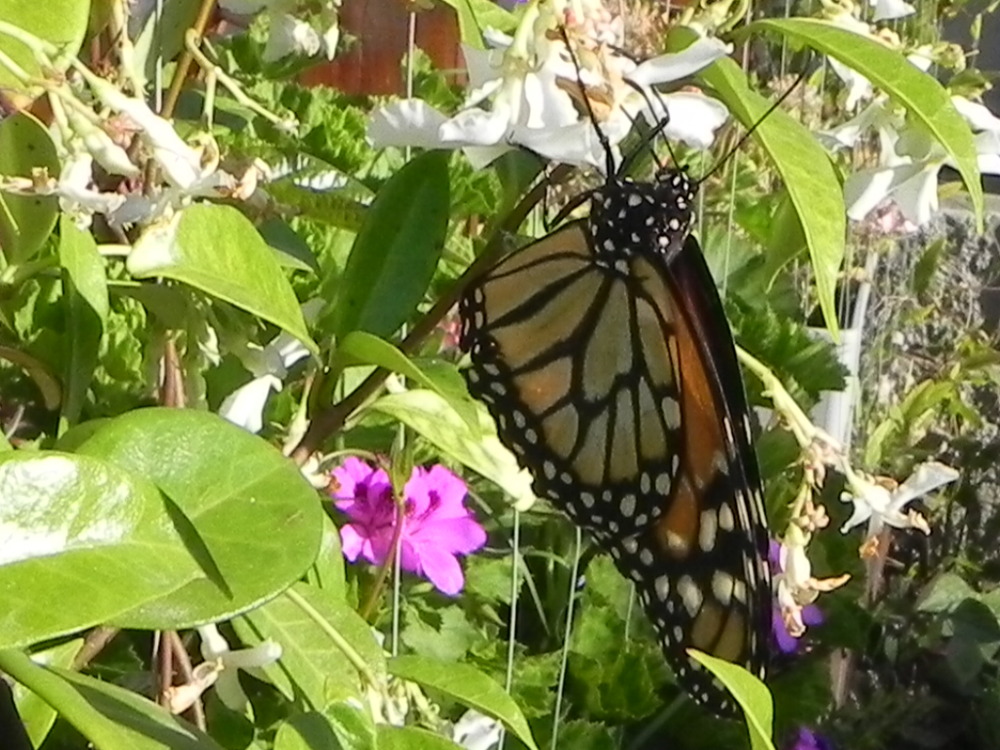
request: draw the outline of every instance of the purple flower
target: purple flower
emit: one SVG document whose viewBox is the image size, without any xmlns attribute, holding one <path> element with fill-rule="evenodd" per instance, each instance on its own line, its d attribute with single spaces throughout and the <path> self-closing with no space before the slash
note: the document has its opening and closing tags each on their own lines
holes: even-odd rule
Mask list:
<svg viewBox="0 0 1000 750">
<path fill-rule="evenodd" d="M 443 466 L 436 465 L 430 469 L 415 468 L 403 491 L 405 511 L 400 539 L 400 564 L 403 569 L 428 578 L 434 586 L 447 595 L 455 595 L 463 588 L 464 580 L 456 555 L 468 554 L 482 547 L 486 541 L 486 533 L 463 503 L 468 491 L 463 481 Z M 376 565 L 382 565 L 389 556 L 394 535 L 397 510 L 388 476 L 384 470 L 372 467 L 352 456 L 332 472 L 336 485 L 333 494 L 336 507 L 348 516 L 349 522 L 341 527 L 341 539 L 344 556 L 352 563 L 361 557 Z"/>
<path fill-rule="evenodd" d="M 800 727 L 793 744 L 787 746 L 787 750 L 834 750 L 833 745 L 827 739 L 805 727 Z"/>
<path fill-rule="evenodd" d="M 794 635 L 788 627 L 785 609 L 781 606 L 779 601 L 782 597 L 778 596 L 773 603 L 772 632 L 775 643 L 782 653 L 795 653 L 798 649 L 800 635 Z M 801 607 L 796 607 L 795 619 L 803 625 L 813 626 L 823 624 L 824 617 L 819 607 L 813 604 L 809 604 Z M 772 539 L 769 546 L 769 561 L 773 576 L 778 577 L 784 572 L 781 563 L 781 545 Z"/>
</svg>

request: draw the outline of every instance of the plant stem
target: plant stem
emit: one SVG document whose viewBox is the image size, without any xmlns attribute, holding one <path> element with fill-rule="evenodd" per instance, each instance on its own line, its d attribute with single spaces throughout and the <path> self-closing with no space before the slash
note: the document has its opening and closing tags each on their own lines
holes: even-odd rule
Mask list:
<svg viewBox="0 0 1000 750">
<path fill-rule="evenodd" d="M 179 97 L 193 60 L 193 56 L 186 45 L 178 60 L 170 87 L 160 115 L 169 119 L 175 110 Z M 215 0 L 202 0 L 198 15 L 192 29 L 194 36 L 199 42 L 203 36 L 215 6 Z"/>
</svg>

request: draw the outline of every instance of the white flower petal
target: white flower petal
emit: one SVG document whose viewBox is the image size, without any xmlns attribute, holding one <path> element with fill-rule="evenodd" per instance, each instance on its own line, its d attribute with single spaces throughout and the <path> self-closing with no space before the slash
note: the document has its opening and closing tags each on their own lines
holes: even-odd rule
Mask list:
<svg viewBox="0 0 1000 750">
<path fill-rule="evenodd" d="M 514 129 L 511 138 L 513 142 L 522 145 L 546 159 L 573 165 L 589 165 L 604 171 L 606 160 L 606 153 L 591 122 L 586 120 L 559 128 L 539 129 L 519 127 Z"/>
<path fill-rule="evenodd" d="M 466 66 L 466 71 L 468 78 L 469 88 L 474 91 L 480 89 L 489 83 L 499 83 L 502 76 L 502 71 L 499 64 L 501 59 L 496 51 L 479 49 L 463 44 L 462 51 Z M 481 99 L 473 101 L 467 100 L 468 105 L 478 104 Z M 492 90 L 497 90 L 495 85 Z"/>
<path fill-rule="evenodd" d="M 688 146 L 698 149 L 707 149 L 713 144 L 715 131 L 725 123 L 729 116 L 728 108 L 721 102 L 696 92 L 680 92 L 662 96 L 670 118 L 663 132 L 666 137 L 684 142 Z"/>
<path fill-rule="evenodd" d="M 982 104 L 970 101 L 964 97 L 952 96 L 951 101 L 960 114 L 967 120 L 971 128 L 975 131 L 985 131 L 1000 132 L 1000 120 L 987 107 Z"/>
<path fill-rule="evenodd" d="M 259 433 L 263 426 L 263 411 L 272 389 L 276 391 L 281 390 L 282 386 L 281 380 L 273 375 L 263 375 L 236 389 L 225 398 L 219 409 L 219 415 L 234 424 L 254 434 Z"/>
<path fill-rule="evenodd" d="M 846 85 L 848 92 L 844 107 L 848 110 L 852 110 L 863 99 L 870 98 L 873 90 L 871 84 L 866 77 L 832 57 L 827 57 L 828 62 L 834 71 Z"/>
<path fill-rule="evenodd" d="M 509 151 L 514 150 L 514 147 L 506 143 L 502 143 L 492 146 L 470 146 L 463 148 L 463 152 L 473 168 L 477 170 L 482 169 L 486 167 L 498 158 Z"/>
<path fill-rule="evenodd" d="M 906 218 L 918 225 L 922 225 L 929 221 L 938 208 L 938 197 L 937 193 L 938 177 L 942 162 L 932 162 L 927 164 L 918 172 L 908 179 L 902 180 L 895 188 L 892 197 Z"/>
<path fill-rule="evenodd" d="M 712 37 L 700 37 L 691 45 L 679 53 L 669 53 L 644 61 L 633 72 L 626 74 L 627 79 L 641 86 L 648 86 L 677 80 L 690 76 L 719 59 L 728 56 L 732 51 L 732 46 Z"/>
<path fill-rule="evenodd" d="M 914 499 L 927 494 L 940 487 L 955 481 L 959 478 L 959 472 L 953 468 L 939 462 L 926 462 L 919 465 L 907 479 L 894 491 L 891 506 L 898 510 Z"/>
<path fill-rule="evenodd" d="M 455 724 L 453 730 L 453 741 L 469 750 L 489 750 L 500 741 L 502 726 L 499 722 L 472 709 L 468 709 Z"/>
<path fill-rule="evenodd" d="M 367 132 L 368 140 L 374 148 L 384 148 L 390 146 L 411 146 L 423 148 L 442 148 L 439 133 L 441 125 L 447 120 L 446 116 L 436 110 L 420 99 L 404 99 L 378 108 L 370 116 Z"/>
<path fill-rule="evenodd" d="M 319 35 L 310 24 L 284 12 L 276 12 L 271 8 L 269 34 L 262 57 L 265 62 L 274 62 L 292 54 L 299 54 L 309 57 L 317 54 L 323 45 Z"/>
<path fill-rule="evenodd" d="M 873 18 L 875 22 L 900 18 L 915 14 L 915 7 L 902 0 L 877 0 L 875 6 L 875 12 Z"/>
<path fill-rule="evenodd" d="M 846 533 L 851 529 L 869 520 L 872 516 L 872 509 L 869 504 L 859 499 L 852 496 L 848 493 L 843 493 L 840 498 L 844 502 L 850 502 L 854 503 L 854 508 L 851 516 L 841 527 L 841 532 Z"/>
<path fill-rule="evenodd" d="M 439 139 L 442 144 L 454 148 L 469 146 L 486 146 L 495 145 L 503 141 L 508 131 L 510 120 L 509 113 L 503 109 L 488 111 L 477 108 L 472 108 L 461 111 L 439 127 Z"/>
</svg>

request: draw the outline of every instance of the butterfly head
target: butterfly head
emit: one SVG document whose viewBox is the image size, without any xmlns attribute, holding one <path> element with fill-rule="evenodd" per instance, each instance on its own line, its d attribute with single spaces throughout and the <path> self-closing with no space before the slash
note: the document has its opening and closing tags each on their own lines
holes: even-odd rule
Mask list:
<svg viewBox="0 0 1000 750">
<path fill-rule="evenodd" d="M 691 226 L 693 203 L 697 186 L 682 169 L 665 168 L 658 171 L 653 182 L 638 182 L 627 179 L 614 178 L 593 192 L 588 230 L 598 259 L 610 261 L 626 260 L 634 255 L 656 255 L 668 260 L 679 250 Z"/>
</svg>

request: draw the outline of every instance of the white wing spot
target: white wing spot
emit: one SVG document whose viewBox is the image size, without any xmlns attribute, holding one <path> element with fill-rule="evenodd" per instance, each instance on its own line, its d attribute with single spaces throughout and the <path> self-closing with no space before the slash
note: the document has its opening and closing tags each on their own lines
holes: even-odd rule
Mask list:
<svg viewBox="0 0 1000 750">
<path fill-rule="evenodd" d="M 658 596 L 661 601 L 665 601 L 668 597 L 670 592 L 670 582 L 668 576 L 664 575 L 658 577 L 655 582 L 655 588 Z"/>
<path fill-rule="evenodd" d="M 652 552 L 647 548 L 643 548 L 639 554 L 639 559 L 642 564 L 646 566 L 651 566 L 654 560 Z"/>
<path fill-rule="evenodd" d="M 701 512 L 699 535 L 699 544 L 703 552 L 709 552 L 715 545 L 717 530 L 717 514 L 715 510 L 708 509 Z"/>
<path fill-rule="evenodd" d="M 702 592 L 701 591 L 690 576 L 685 575 L 680 578 L 677 585 L 681 598 L 690 616 L 694 617 L 701 607 L 703 600 Z"/>
<path fill-rule="evenodd" d="M 719 527 L 727 532 L 734 530 L 735 521 L 731 507 L 728 502 L 724 502 L 720 506 L 717 513 Z"/>
<path fill-rule="evenodd" d="M 735 580 L 733 576 L 723 571 L 717 571 L 713 574 L 712 583 L 712 590 L 715 597 L 722 605 L 728 606 L 733 596 Z"/>
<path fill-rule="evenodd" d="M 582 502 L 585 507 L 591 508 L 595 505 L 596 499 L 592 493 L 588 492 L 583 492 L 580 497 Z"/>
<path fill-rule="evenodd" d="M 636 507 L 636 496 L 633 494 L 628 494 L 623 497 L 621 501 L 620 508 L 622 515 L 629 519 L 634 514 Z"/>
<path fill-rule="evenodd" d="M 670 492 L 671 486 L 671 476 L 667 473 L 661 473 L 656 478 L 655 483 L 656 491 L 662 495 L 666 495 Z"/>
</svg>

